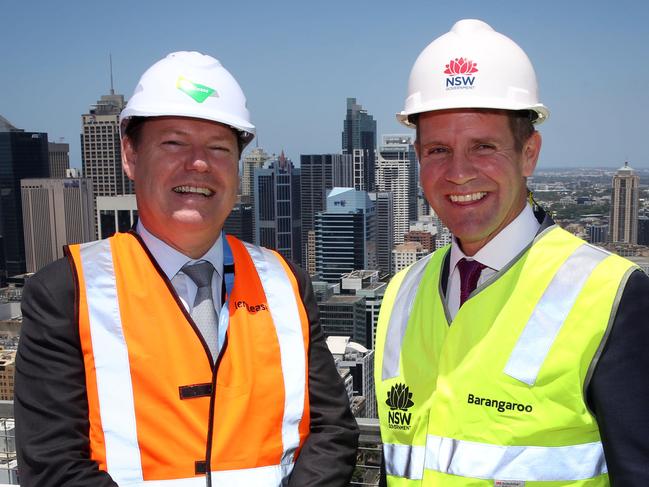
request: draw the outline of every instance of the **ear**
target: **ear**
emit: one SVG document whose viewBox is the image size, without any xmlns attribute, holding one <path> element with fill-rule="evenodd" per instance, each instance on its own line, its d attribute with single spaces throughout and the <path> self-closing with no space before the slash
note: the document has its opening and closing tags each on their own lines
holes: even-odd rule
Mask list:
<svg viewBox="0 0 649 487">
<path fill-rule="evenodd" d="M 126 136 L 123 136 L 121 142 L 121 150 L 122 166 L 124 171 L 130 180 L 135 180 L 135 166 L 137 155 L 136 150 L 130 138 Z"/>
<path fill-rule="evenodd" d="M 532 175 L 535 169 L 541 149 L 542 141 L 540 133 L 535 131 L 524 144 L 522 152 L 522 173 L 524 177 L 528 177 Z"/>
</svg>

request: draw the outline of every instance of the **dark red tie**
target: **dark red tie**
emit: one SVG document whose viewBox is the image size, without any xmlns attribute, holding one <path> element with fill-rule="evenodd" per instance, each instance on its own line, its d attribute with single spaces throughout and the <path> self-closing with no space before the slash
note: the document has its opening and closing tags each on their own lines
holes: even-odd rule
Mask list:
<svg viewBox="0 0 649 487">
<path fill-rule="evenodd" d="M 486 266 L 475 260 L 469 260 L 462 258 L 457 264 L 460 274 L 461 281 L 460 286 L 460 306 L 462 306 L 472 291 L 476 289 L 481 272 Z"/>
</svg>

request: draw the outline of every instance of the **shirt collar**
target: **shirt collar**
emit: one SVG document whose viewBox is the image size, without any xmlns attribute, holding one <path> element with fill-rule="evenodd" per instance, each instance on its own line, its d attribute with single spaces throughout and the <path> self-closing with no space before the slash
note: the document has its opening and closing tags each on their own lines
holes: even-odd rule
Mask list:
<svg viewBox="0 0 649 487">
<path fill-rule="evenodd" d="M 167 244 L 149 232 L 139 220 L 136 227 L 136 231 L 142 239 L 156 261 L 168 279 L 171 280 L 181 269 L 186 263 L 195 263 L 199 261 L 208 261 L 213 265 L 217 273 L 221 275 L 223 267 L 223 248 L 222 233 L 212 247 L 199 259 L 192 259 Z"/>
<path fill-rule="evenodd" d="M 474 255 L 468 258 L 475 260 L 498 272 L 520 253 L 533 240 L 539 229 L 540 225 L 531 207 L 527 203 L 520 214 Z M 452 243 L 449 268 L 452 273 L 460 259 L 467 257 L 460 248 L 454 236 Z"/>
</svg>

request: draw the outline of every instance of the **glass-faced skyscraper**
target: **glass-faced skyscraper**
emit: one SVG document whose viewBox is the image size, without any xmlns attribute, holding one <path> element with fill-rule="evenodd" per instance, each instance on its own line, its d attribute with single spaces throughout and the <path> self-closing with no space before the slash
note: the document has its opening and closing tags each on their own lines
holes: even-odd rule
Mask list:
<svg viewBox="0 0 649 487">
<path fill-rule="evenodd" d="M 395 206 L 393 193 L 389 191 L 381 191 L 368 194 L 375 204 L 376 212 L 375 210 L 376 230 L 375 235 L 377 262 L 377 267 L 380 272 L 381 277 L 392 275 L 392 252 L 394 245 L 394 212 Z"/>
<path fill-rule="evenodd" d="M 300 168 L 296 169 L 291 161 L 282 153 L 276 160 L 268 161 L 265 167 L 254 169 L 254 182 L 255 204 L 254 208 L 256 225 L 255 232 L 255 243 L 276 250 L 288 259 L 301 263 L 302 238 L 301 233 L 300 200 Z"/>
<path fill-rule="evenodd" d="M 334 188 L 328 193 L 326 210 L 316 216 L 315 227 L 316 268 L 321 280 L 329 282 L 337 282 L 342 275 L 357 270 L 373 270 L 377 268 L 376 255 L 375 230 L 375 205 L 365 191 L 359 191 L 352 188 Z"/>
<path fill-rule="evenodd" d="M 316 274 L 315 259 L 315 216 L 326 209 L 326 200 L 327 192 L 336 186 L 343 187 L 353 187 L 353 164 L 351 156 L 338 154 L 303 154 L 300 159 L 301 181 L 300 191 L 301 201 L 302 244 L 303 248 L 302 257 L 302 265 L 310 275 Z"/>
<path fill-rule="evenodd" d="M 375 168 L 376 128 L 376 122 L 361 105 L 356 103 L 356 98 L 347 98 L 347 107 L 342 136 L 342 152 L 353 156 L 355 178 L 354 189 L 371 192 L 375 190 Z"/>
<path fill-rule="evenodd" d="M 38 178 L 49 177 L 48 137 L 46 133 L 29 132 L 16 128 L 5 119 L 0 116 L 0 234 L 3 238 L 6 266 L 4 270 L 9 276 L 24 273 L 26 269 L 25 249 L 23 233 L 23 216 L 20 180 L 27 178 Z"/>
</svg>

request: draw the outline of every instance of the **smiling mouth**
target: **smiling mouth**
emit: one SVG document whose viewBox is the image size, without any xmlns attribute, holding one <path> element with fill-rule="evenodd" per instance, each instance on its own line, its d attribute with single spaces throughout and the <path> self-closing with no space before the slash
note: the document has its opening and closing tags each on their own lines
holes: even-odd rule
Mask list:
<svg viewBox="0 0 649 487">
<path fill-rule="evenodd" d="M 173 191 L 180 194 L 199 194 L 208 197 L 213 196 L 214 192 L 208 188 L 204 187 L 188 186 L 178 186 L 173 188 Z"/>
<path fill-rule="evenodd" d="M 474 202 L 480 200 L 488 194 L 485 192 L 475 192 L 477 193 L 463 194 L 464 195 L 455 194 L 447 195 L 451 202 L 456 203 L 463 203 Z"/>
</svg>

